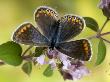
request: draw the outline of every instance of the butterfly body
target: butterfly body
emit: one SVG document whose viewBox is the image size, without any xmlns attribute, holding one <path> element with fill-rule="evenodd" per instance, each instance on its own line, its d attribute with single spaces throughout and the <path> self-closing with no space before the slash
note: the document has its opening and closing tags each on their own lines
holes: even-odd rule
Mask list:
<svg viewBox="0 0 110 82">
<path fill-rule="evenodd" d="M 50 47 L 48 48 L 54 49 L 57 39 L 59 27 L 59 21 L 58 21 L 54 24 L 53 28 L 57 28 L 54 30 L 55 32 L 52 37 Z"/>
<path fill-rule="evenodd" d="M 73 58 L 82 60 L 86 61 L 90 59 L 91 55 L 91 47 L 89 41 L 85 39 L 76 40 L 68 42 L 71 38 L 73 38 L 79 34 L 83 30 L 84 26 L 84 22 L 83 18 L 80 17 L 75 15 L 69 14 L 59 18 L 57 12 L 53 9 L 49 7 L 48 7 L 43 6 L 39 7 L 35 13 L 35 20 L 37 24 L 38 28 L 38 29 L 34 27 L 31 23 L 27 23 L 23 24 L 14 32 L 13 36 L 13 40 L 16 42 L 29 45 L 33 45 L 41 47 L 47 47 L 51 49 L 56 49 L 61 52 Z"/>
</svg>

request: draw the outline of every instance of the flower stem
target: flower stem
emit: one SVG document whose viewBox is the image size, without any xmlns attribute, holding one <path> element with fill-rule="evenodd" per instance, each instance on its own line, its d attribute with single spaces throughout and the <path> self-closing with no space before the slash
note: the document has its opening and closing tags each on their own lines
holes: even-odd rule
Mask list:
<svg viewBox="0 0 110 82">
<path fill-rule="evenodd" d="M 96 35 L 91 36 L 87 38 L 87 39 L 91 40 L 89 39 L 98 38 L 102 38 L 100 37 L 106 35 L 110 34 L 110 32 L 102 33 L 101 35 L 101 33 L 105 26 L 108 22 L 110 19 L 108 18 L 107 18 L 101 28 L 101 30 L 100 28 Z"/>
<path fill-rule="evenodd" d="M 104 23 L 102 27 L 101 28 L 98 33 L 100 34 L 104 28 L 107 23 L 108 23 L 109 19 L 107 18 Z"/>
<path fill-rule="evenodd" d="M 23 56 L 34 46 L 32 45 L 30 46 L 26 49 L 22 55 Z"/>
<path fill-rule="evenodd" d="M 26 56 L 22 56 L 23 60 L 30 61 L 32 60 L 32 56 L 28 55 Z"/>
<path fill-rule="evenodd" d="M 108 41 L 108 40 L 101 37 L 100 36 L 101 39 L 108 43 L 110 43 L 110 41 Z"/>
<path fill-rule="evenodd" d="M 86 38 L 90 40 L 94 38 L 98 38 L 102 36 L 110 34 L 110 32 L 107 32 L 103 33 L 99 35 L 97 35 L 97 34 Z"/>
</svg>

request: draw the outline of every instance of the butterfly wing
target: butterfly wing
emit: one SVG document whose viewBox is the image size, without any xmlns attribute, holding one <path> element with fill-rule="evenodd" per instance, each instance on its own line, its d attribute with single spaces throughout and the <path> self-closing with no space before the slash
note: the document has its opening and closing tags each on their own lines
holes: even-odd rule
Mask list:
<svg viewBox="0 0 110 82">
<path fill-rule="evenodd" d="M 44 6 L 40 6 L 42 7 L 39 7 L 35 13 L 35 20 L 38 26 L 38 27 L 41 31 L 41 33 L 42 31 L 44 35 L 50 40 L 51 40 L 54 35 L 55 31 L 56 30 L 58 26 L 57 21 L 58 18 L 57 13 L 56 11 L 49 7 Z"/>
<path fill-rule="evenodd" d="M 58 41 L 56 42 L 63 42 L 72 38 L 79 34 L 83 29 L 84 27 L 84 21 L 81 17 L 73 15 L 66 15 L 63 17 L 61 17 L 60 21 L 59 19 L 60 23 L 59 21 L 60 25 L 59 23 L 59 28 Z"/>
<path fill-rule="evenodd" d="M 47 46 L 49 42 L 47 38 L 40 33 L 31 23 L 27 23 L 23 24 L 20 26 L 19 27 L 14 33 L 12 38 L 13 40 L 13 41 L 24 44 L 30 45 L 43 46 Z"/>
<path fill-rule="evenodd" d="M 90 42 L 89 44 L 88 40 L 84 39 L 80 39 L 82 40 L 79 40 L 68 42 L 61 43 L 57 44 L 56 49 L 57 49 L 61 52 L 73 58 L 78 59 L 85 61 L 88 61 L 90 59 L 91 55 L 91 51 Z"/>
</svg>

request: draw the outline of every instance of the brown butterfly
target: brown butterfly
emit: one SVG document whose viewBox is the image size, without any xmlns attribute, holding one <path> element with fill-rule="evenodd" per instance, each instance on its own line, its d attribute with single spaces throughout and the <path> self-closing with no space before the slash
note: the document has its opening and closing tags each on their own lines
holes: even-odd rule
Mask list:
<svg viewBox="0 0 110 82">
<path fill-rule="evenodd" d="M 62 16 L 64 17 L 59 17 L 56 11 L 50 7 L 42 6 L 38 8 L 35 13 L 35 20 L 37 24 L 38 27 L 36 28 L 30 23 L 25 23 L 20 26 L 19 27 L 14 33 L 13 36 L 13 40 L 16 42 L 24 44 L 38 46 L 43 47 L 47 47 L 52 49 L 56 48 L 59 51 L 73 58 L 78 59 L 85 61 L 88 61 L 90 59 L 91 55 L 91 47 L 89 41 L 87 39 L 83 39 L 71 41 L 67 41 L 73 38 L 79 34 L 83 30 L 84 26 L 84 19 L 78 16 L 70 14 L 66 15 Z"/>
</svg>

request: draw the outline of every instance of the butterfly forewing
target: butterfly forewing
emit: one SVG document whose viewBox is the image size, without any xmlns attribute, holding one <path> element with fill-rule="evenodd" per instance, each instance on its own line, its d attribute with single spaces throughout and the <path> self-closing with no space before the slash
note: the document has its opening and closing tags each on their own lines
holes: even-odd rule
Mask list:
<svg viewBox="0 0 110 82">
<path fill-rule="evenodd" d="M 90 42 L 89 44 L 88 40 L 84 39 L 80 39 L 82 40 L 79 40 L 68 42 L 61 43 L 57 44 L 56 49 L 57 49 L 61 52 L 73 58 L 78 59 L 85 61 L 88 61 L 90 59 L 91 55 L 91 51 Z"/>
<path fill-rule="evenodd" d="M 60 17 L 62 18 L 58 21 L 60 21 L 59 24 L 60 22 L 59 27 L 58 40 L 57 42 L 63 42 L 72 38 L 79 34 L 83 29 L 84 27 L 84 22 L 82 18 L 78 16 L 72 15 L 65 15 L 64 17 Z"/>
<path fill-rule="evenodd" d="M 43 46 L 48 46 L 49 42 L 47 38 L 40 33 L 31 23 L 25 23 L 20 26 L 19 27 L 14 33 L 13 36 L 13 40 L 16 42 L 29 45 Z"/>
<path fill-rule="evenodd" d="M 56 24 L 58 19 L 57 12 L 51 8 L 49 7 L 42 6 L 40 7 L 39 7 L 35 13 L 35 20 L 38 26 L 38 27 L 49 40 L 51 40 L 54 35 L 56 28 L 57 30 L 58 25 Z"/>
</svg>

